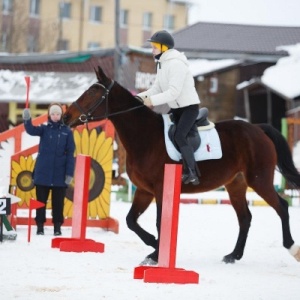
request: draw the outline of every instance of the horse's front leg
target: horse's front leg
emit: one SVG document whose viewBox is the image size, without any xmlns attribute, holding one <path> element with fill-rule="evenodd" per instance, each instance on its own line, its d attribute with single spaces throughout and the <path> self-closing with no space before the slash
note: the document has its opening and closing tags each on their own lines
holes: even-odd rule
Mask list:
<svg viewBox="0 0 300 300">
<path fill-rule="evenodd" d="M 145 191 L 138 188 L 137 189 L 135 193 L 132 205 L 127 215 L 126 220 L 128 228 L 137 234 L 146 245 L 151 246 L 157 251 L 158 247 L 158 242 L 154 235 L 151 234 L 145 230 L 139 225 L 137 221 L 140 215 L 144 213 L 151 203 L 154 197 L 153 195 L 146 191 Z"/>
<path fill-rule="evenodd" d="M 226 185 L 227 190 L 233 207 L 237 215 L 238 220 L 239 224 L 239 232 L 236 244 L 234 250 L 229 254 L 223 257 L 223 261 L 226 263 L 235 263 L 235 260 L 240 260 L 243 256 L 246 243 L 251 223 L 252 216 L 248 207 L 247 201 L 245 196 L 247 187 L 243 180 L 242 176 L 237 176 L 234 181 L 230 184 Z"/>
<path fill-rule="evenodd" d="M 158 263 L 159 249 L 160 230 L 161 224 L 161 215 L 162 209 L 161 202 L 157 197 L 156 199 L 157 213 L 156 226 L 158 235 L 157 244 L 156 248 L 155 248 L 154 252 L 150 253 L 142 262 L 141 265 L 155 265 Z"/>
</svg>

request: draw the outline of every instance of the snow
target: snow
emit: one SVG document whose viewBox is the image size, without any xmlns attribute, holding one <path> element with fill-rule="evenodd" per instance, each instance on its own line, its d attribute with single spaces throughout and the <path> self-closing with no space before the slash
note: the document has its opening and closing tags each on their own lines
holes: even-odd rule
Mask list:
<svg viewBox="0 0 300 300">
<path fill-rule="evenodd" d="M 250 207 L 253 217 L 248 240 L 243 259 L 233 264 L 226 264 L 221 261 L 224 256 L 232 251 L 237 237 L 238 227 L 234 209 L 229 205 L 216 205 L 180 204 L 180 211 L 176 267 L 196 272 L 200 275 L 199 284 L 176 284 L 146 283 L 142 280 L 133 279 L 134 269 L 153 249 L 143 244 L 136 235 L 127 228 L 125 218 L 131 203 L 113 200 L 111 204 L 111 216 L 120 222 L 120 234 L 108 232 L 98 228 L 87 228 L 86 237 L 105 244 L 105 253 L 78 253 L 62 252 L 55 248 L 50 248 L 53 237 L 53 227 L 46 227 L 45 236 L 35 236 L 35 225 L 32 229 L 31 243 L 27 243 L 27 226 L 17 226 L 18 237 L 16 241 L 6 241 L 0 244 L 1 260 L 0 290 L 2 299 L 48 300 L 57 299 L 122 299 L 126 300 L 141 299 L 195 299 L 266 300 L 299 299 L 300 265 L 282 246 L 280 221 L 274 210 L 269 207 Z M 300 207 L 290 207 L 291 230 L 296 243 L 300 241 Z M 155 235 L 155 205 L 151 204 L 149 208 L 140 218 L 140 224 Z M 63 227 L 63 236 L 71 237 L 71 228 Z"/>
<path fill-rule="evenodd" d="M 212 60 L 202 59 L 190 59 L 188 60 L 189 64 L 189 68 L 194 78 L 195 77 L 200 76 L 215 71 L 232 66 L 233 66 L 239 63 L 239 60 L 231 59 Z"/>
<path fill-rule="evenodd" d="M 5 102 L 9 101 L 18 102 L 25 102 L 26 92 L 26 83 L 24 79 L 25 75 L 31 78 L 29 97 L 31 103 L 53 103 L 51 102 L 69 103 L 75 100 L 89 87 L 95 82 L 95 73 L 85 73 L 77 74 L 79 73 L 47 72 L 30 72 L 26 73 L 22 71 L 0 70 L 0 101 Z"/>
<path fill-rule="evenodd" d="M 285 96 L 291 99 L 295 98 L 300 96 L 300 87 L 299 83 L 300 73 L 300 43 L 293 45 L 280 46 L 277 50 L 283 50 L 287 51 L 289 55 L 286 57 L 280 58 L 274 66 L 267 68 L 261 78 L 262 82 L 266 85 Z"/>
<path fill-rule="evenodd" d="M 191 0 L 189 1 L 195 4 L 191 6 L 189 13 L 189 25 L 199 21 L 204 22 L 209 22 L 252 25 L 281 26 L 300 26 L 299 12 L 300 10 L 300 0 L 289 0 L 285 1 L 281 0 L 254 0 L 250 1 L 242 0 Z"/>
</svg>

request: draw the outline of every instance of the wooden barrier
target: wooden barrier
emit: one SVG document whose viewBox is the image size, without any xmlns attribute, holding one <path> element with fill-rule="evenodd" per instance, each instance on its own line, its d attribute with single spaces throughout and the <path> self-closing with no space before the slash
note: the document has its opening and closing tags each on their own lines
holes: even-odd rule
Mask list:
<svg viewBox="0 0 300 300">
<path fill-rule="evenodd" d="M 60 251 L 69 252 L 104 252 L 104 244 L 96 242 L 90 239 L 86 239 L 87 211 L 89 187 L 91 156 L 81 155 L 81 154 L 77 156 L 75 172 L 74 203 L 73 207 L 72 228 L 72 238 L 56 238 L 52 239 L 51 248 L 60 248 Z"/>
<path fill-rule="evenodd" d="M 165 167 L 164 181 L 163 196 L 162 210 L 160 234 L 159 251 L 158 266 L 140 266 L 135 268 L 134 273 L 134 279 L 144 279 L 144 282 L 161 283 L 177 283 L 175 284 L 199 283 L 199 274 L 192 271 L 188 271 L 181 268 L 176 268 L 176 257 L 177 243 L 178 223 L 179 209 L 181 185 L 182 166 L 177 164 L 166 164 Z"/>
</svg>

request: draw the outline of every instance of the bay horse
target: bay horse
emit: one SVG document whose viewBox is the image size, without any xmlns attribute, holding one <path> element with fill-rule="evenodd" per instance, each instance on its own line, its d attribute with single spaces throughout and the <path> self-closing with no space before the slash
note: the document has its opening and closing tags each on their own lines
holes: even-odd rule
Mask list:
<svg viewBox="0 0 300 300">
<path fill-rule="evenodd" d="M 64 115 L 64 122 L 72 127 L 85 123 L 108 118 L 113 124 L 126 151 L 126 170 L 130 179 L 136 187 L 132 205 L 126 217 L 127 227 L 135 232 L 145 244 L 153 247 L 154 251 L 147 256 L 142 264 L 154 264 L 158 262 L 159 246 L 159 235 L 161 220 L 164 168 L 164 164 L 179 163 L 171 160 L 166 152 L 162 116 L 145 106 L 126 89 L 106 76 L 101 67 L 95 70 L 97 82 L 89 87 L 78 99 L 69 106 Z M 266 124 L 255 125 L 239 120 L 228 120 L 215 123 L 215 127 L 220 137 L 223 155 L 220 159 L 197 162 L 201 173 L 200 185 L 182 184 L 182 193 L 198 193 L 212 190 L 224 185 L 229 195 L 231 203 L 237 215 L 239 226 L 239 231 L 235 247 L 232 252 L 222 258 L 225 263 L 232 263 L 242 258 L 252 218 L 246 199 L 246 191 L 249 186 L 272 207 L 280 217 L 282 225 L 283 245 L 296 260 L 300 262 L 300 247 L 294 243 L 290 230 L 288 204 L 275 190 L 273 185 L 274 171 L 277 164 L 281 174 L 294 186 L 300 189 L 300 175 L 295 167 L 290 150 L 286 141 L 279 131 Z M 156 216 L 157 238 L 141 227 L 137 221 L 149 206 L 154 197 L 156 201 L 157 217 Z"/>
</svg>

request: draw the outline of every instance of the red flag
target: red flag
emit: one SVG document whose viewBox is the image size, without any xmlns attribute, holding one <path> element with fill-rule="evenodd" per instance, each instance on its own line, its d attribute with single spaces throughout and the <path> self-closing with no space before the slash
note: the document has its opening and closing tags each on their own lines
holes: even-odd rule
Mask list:
<svg viewBox="0 0 300 300">
<path fill-rule="evenodd" d="M 26 86 L 27 84 L 26 93 L 26 99 L 25 108 L 28 108 L 29 106 L 29 96 L 30 82 L 30 78 L 29 76 L 25 76 Z"/>
<path fill-rule="evenodd" d="M 31 211 L 33 209 L 37 209 L 45 206 L 45 203 L 43 203 L 37 200 L 35 200 L 31 198 L 30 201 L 30 207 Z"/>
<path fill-rule="evenodd" d="M 30 199 L 29 210 L 28 227 L 28 243 L 30 242 L 31 232 L 31 226 L 32 210 L 35 209 L 40 208 L 45 206 L 45 203 L 43 203 L 39 201 L 32 198 Z"/>
</svg>

